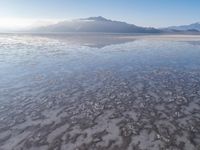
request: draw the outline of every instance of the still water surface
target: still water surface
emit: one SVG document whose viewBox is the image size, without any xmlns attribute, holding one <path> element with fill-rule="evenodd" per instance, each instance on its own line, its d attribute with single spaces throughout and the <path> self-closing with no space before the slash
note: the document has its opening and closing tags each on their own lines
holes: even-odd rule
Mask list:
<svg viewBox="0 0 200 150">
<path fill-rule="evenodd" d="M 2 34 L 0 37 L 0 150 L 4 150 L 35 149 L 40 150 L 51 149 L 72 150 L 76 149 L 85 150 L 100 150 L 104 149 L 119 150 L 133 149 L 140 150 L 174 149 L 183 150 L 199 150 L 200 144 L 200 37 L 156 37 L 151 38 L 147 37 L 138 37 L 123 35 L 45 35 L 11 34 Z"/>
</svg>

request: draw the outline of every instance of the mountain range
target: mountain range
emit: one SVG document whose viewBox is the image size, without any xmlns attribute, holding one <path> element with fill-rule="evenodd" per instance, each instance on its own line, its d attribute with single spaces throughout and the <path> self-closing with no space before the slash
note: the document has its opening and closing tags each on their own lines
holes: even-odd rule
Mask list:
<svg viewBox="0 0 200 150">
<path fill-rule="evenodd" d="M 200 23 L 196 23 L 189 25 L 178 26 L 174 26 L 170 27 L 157 29 L 152 27 L 145 27 L 137 26 L 133 24 L 129 24 L 125 22 L 118 21 L 114 21 L 100 16 L 98 17 L 93 17 L 78 19 L 70 21 L 66 21 L 60 22 L 56 24 L 53 24 L 45 26 L 34 28 L 29 31 L 34 32 L 38 32 L 42 33 L 51 32 L 61 33 L 66 32 L 87 32 L 94 33 L 92 32 L 101 33 L 200 33 Z"/>
<path fill-rule="evenodd" d="M 194 23 L 189 25 L 173 26 L 166 28 L 172 30 L 187 31 L 196 31 L 196 32 L 200 31 L 200 22 L 196 22 L 198 23 Z"/>
<path fill-rule="evenodd" d="M 41 32 L 94 32 L 113 33 L 158 33 L 162 32 L 158 29 L 152 28 L 140 27 L 132 24 L 124 23 L 126 22 L 114 21 L 110 20 L 100 16 L 98 17 L 93 17 L 81 19 L 79 19 L 71 21 L 67 21 L 59 22 L 59 23 L 46 26 L 33 29 L 32 31 Z"/>
</svg>

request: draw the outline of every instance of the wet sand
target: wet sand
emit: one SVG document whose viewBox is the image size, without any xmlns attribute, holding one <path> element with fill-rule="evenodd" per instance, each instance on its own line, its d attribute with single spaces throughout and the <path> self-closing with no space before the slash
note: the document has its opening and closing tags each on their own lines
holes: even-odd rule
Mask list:
<svg viewBox="0 0 200 150">
<path fill-rule="evenodd" d="M 8 36 L 3 37 L 0 43 L 5 51 L 1 50 L 0 61 L 2 72 L 0 73 L 4 78 L 0 78 L 0 91 L 1 95 L 0 102 L 0 150 L 200 150 L 200 144 L 200 54 L 200 45 L 195 43 L 197 40 L 190 37 L 183 37 L 179 39 L 170 37 L 161 38 L 156 37 L 136 38 L 132 41 L 127 41 L 128 43 L 113 45 L 114 43 L 109 44 L 104 47 L 83 45 L 79 46 L 64 42 L 51 37 L 47 39 L 36 37 L 23 37 L 18 36 L 12 37 Z M 13 55 L 19 52 L 12 52 L 13 48 L 21 50 L 22 55 Z"/>
</svg>

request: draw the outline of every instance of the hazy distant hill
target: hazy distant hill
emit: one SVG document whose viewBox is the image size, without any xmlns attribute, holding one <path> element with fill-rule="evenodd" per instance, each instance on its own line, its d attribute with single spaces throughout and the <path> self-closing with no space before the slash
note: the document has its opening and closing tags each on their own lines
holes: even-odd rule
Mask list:
<svg viewBox="0 0 200 150">
<path fill-rule="evenodd" d="M 195 23 L 188 25 L 174 26 L 172 26 L 165 29 L 167 29 L 170 30 L 168 29 L 173 30 L 185 31 L 200 32 L 200 23 L 198 22 L 196 23 Z"/>
<path fill-rule="evenodd" d="M 59 22 L 59 23 L 46 26 L 33 29 L 31 30 L 34 32 L 93 32 L 112 33 L 161 33 L 162 31 L 158 29 L 152 28 L 141 27 L 131 24 L 129 24 L 124 22 L 116 21 L 109 20 L 100 16 L 98 17 L 93 17 L 81 19 L 76 19 L 78 20 Z"/>
</svg>

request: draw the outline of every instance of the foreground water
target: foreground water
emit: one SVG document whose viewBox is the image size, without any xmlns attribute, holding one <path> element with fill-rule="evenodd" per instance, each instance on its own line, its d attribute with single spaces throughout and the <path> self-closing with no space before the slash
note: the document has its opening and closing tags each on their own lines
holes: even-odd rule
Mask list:
<svg viewBox="0 0 200 150">
<path fill-rule="evenodd" d="M 113 150 L 200 150 L 200 37 L 155 37 L 151 38 L 147 37 L 137 37 L 117 35 L 26 35 L 2 34 L 0 37 L 0 150 Z"/>
</svg>

